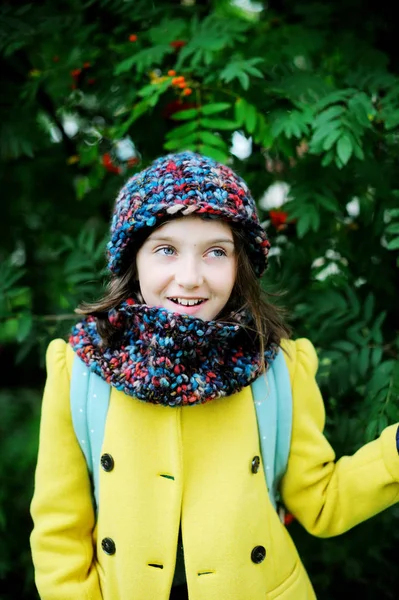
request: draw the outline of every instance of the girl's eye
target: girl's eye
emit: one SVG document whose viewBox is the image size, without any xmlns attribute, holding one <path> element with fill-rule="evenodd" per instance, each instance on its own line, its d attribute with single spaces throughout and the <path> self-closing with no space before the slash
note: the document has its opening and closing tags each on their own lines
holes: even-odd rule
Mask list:
<svg viewBox="0 0 399 600">
<path fill-rule="evenodd" d="M 165 246 L 157 249 L 156 252 L 165 256 L 169 256 L 173 255 L 175 251 L 173 247 L 169 246 Z"/>
<path fill-rule="evenodd" d="M 209 251 L 208 255 L 212 255 L 214 257 L 218 258 L 223 257 L 227 255 L 226 251 L 220 248 L 216 248 Z"/>
</svg>

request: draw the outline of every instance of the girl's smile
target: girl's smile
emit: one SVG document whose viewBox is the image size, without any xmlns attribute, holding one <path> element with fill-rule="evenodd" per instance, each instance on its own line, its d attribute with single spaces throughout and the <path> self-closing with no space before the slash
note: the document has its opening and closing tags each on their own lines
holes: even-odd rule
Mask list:
<svg viewBox="0 0 399 600">
<path fill-rule="evenodd" d="M 186 314 L 193 315 L 197 313 L 207 300 L 206 298 L 185 298 L 179 297 L 181 298 L 168 298 L 169 301 L 181 307 L 184 307 L 184 313 Z M 181 312 L 176 308 L 174 308 L 175 312 Z"/>
<path fill-rule="evenodd" d="M 237 261 L 232 232 L 228 224 L 219 220 L 204 220 L 197 216 L 190 216 L 169 221 L 152 232 L 137 253 L 137 269 L 140 289 L 144 302 L 150 306 L 158 306 L 182 314 L 194 315 L 204 320 L 212 320 L 221 312 L 229 299 L 235 282 Z"/>
</svg>

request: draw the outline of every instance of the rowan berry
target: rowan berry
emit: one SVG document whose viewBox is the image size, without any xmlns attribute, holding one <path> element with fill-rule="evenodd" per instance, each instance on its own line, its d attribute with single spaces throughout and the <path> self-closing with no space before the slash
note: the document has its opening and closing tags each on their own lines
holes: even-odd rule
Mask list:
<svg viewBox="0 0 399 600">
<path fill-rule="evenodd" d="M 184 76 L 177 76 L 179 77 L 174 77 L 172 80 L 172 85 L 176 85 L 176 86 L 185 81 L 185 80 Z"/>
</svg>

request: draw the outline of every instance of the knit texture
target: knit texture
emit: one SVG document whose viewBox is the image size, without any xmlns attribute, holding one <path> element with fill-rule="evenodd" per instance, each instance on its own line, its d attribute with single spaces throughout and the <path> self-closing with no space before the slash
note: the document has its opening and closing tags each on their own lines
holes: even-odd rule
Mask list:
<svg viewBox="0 0 399 600">
<path fill-rule="evenodd" d="M 97 331 L 95 318 L 90 316 L 78 323 L 73 329 L 69 341 L 74 350 L 88 366 L 108 383 L 127 394 L 147 402 L 169 406 L 195 405 L 233 394 L 249 384 L 260 374 L 261 366 L 259 355 L 254 346 L 252 335 L 248 335 L 245 328 L 249 321 L 242 312 L 234 315 L 234 321 L 206 321 L 190 316 L 171 312 L 166 309 L 137 304 L 131 299 L 109 314 L 110 322 L 120 330 L 122 338 L 117 348 L 104 347 Z M 266 364 L 273 360 L 277 348 L 271 346 L 265 354 Z"/>
<path fill-rule="evenodd" d="M 108 267 L 115 274 L 121 274 L 132 256 L 127 249 L 134 247 L 138 232 L 155 226 L 167 217 L 181 217 L 194 214 L 217 218 L 239 225 L 247 238 L 246 248 L 256 275 L 261 276 L 267 265 L 267 256 L 270 245 L 257 216 L 255 203 L 245 182 L 228 167 L 202 155 L 187 151 L 177 154 L 170 154 L 155 160 L 148 168 L 133 176 L 121 189 L 115 204 L 111 227 L 111 238 L 108 244 Z"/>
</svg>

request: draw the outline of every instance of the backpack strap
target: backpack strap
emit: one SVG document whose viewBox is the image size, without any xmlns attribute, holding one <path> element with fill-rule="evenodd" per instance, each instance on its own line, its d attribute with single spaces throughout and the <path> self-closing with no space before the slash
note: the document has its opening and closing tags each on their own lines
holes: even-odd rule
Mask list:
<svg viewBox="0 0 399 600">
<path fill-rule="evenodd" d="M 281 480 L 287 469 L 288 461 L 290 452 L 292 432 L 293 410 L 293 402 L 290 376 L 284 356 L 283 350 L 280 350 L 278 360 L 273 371 L 276 383 L 276 388 L 278 393 L 277 412 L 277 440 L 276 444 L 277 450 L 275 458 L 275 486 L 277 492 L 280 488 Z"/>
<path fill-rule="evenodd" d="M 101 453 L 104 436 L 105 425 L 109 404 L 111 386 L 89 368 L 76 354 L 73 363 L 70 391 L 70 399 L 72 419 L 76 436 L 85 458 L 92 483 L 94 505 L 97 512 L 99 504 L 99 469 Z"/>
<path fill-rule="evenodd" d="M 291 440 L 292 420 L 292 394 L 289 374 L 282 350 L 279 350 L 269 369 L 252 383 L 252 389 L 258 425 L 260 446 L 266 482 L 272 504 L 276 509 L 280 498 L 279 493 L 280 481 L 286 470 L 288 461 Z"/>
</svg>

